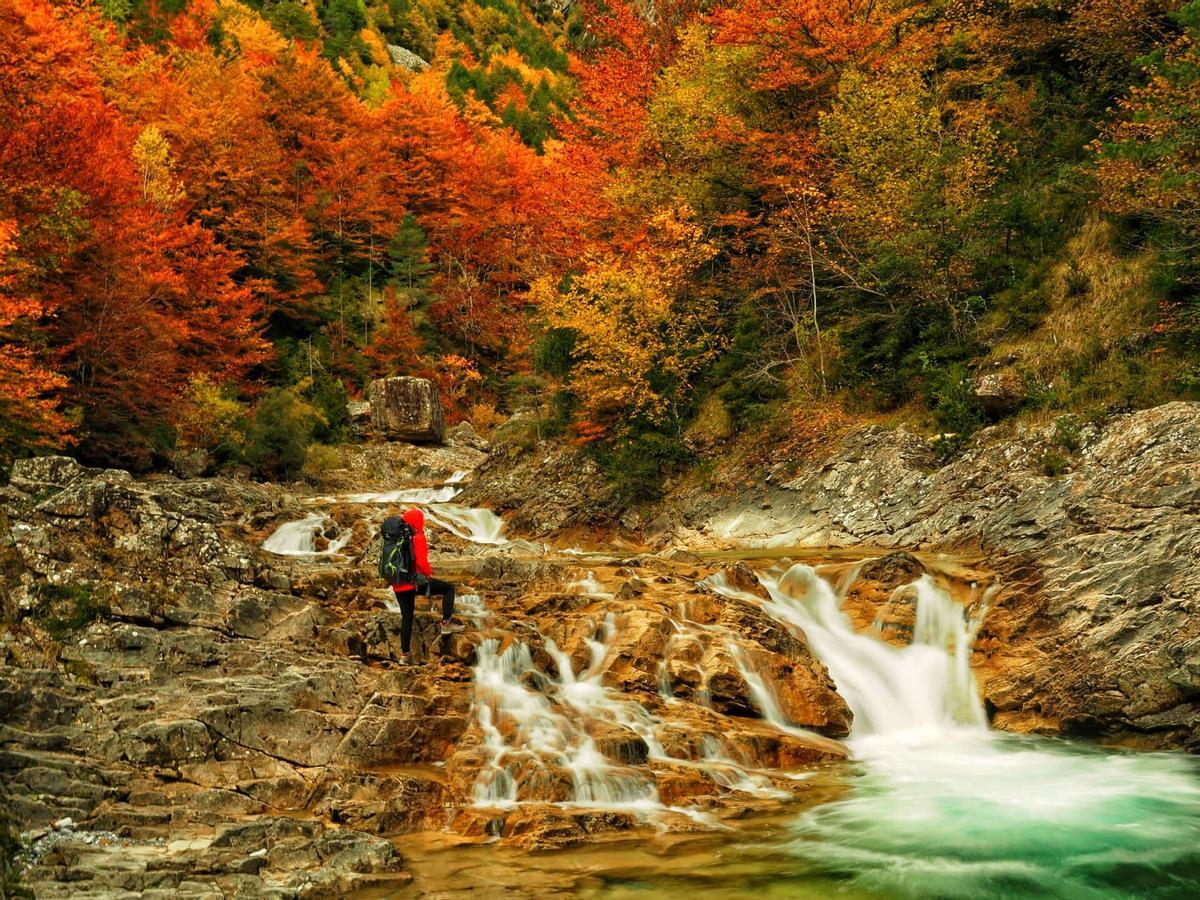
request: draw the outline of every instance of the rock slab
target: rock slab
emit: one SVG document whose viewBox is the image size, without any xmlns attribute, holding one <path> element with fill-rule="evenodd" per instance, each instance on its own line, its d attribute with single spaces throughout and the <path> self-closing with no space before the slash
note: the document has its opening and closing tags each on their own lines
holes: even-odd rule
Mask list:
<svg viewBox="0 0 1200 900">
<path fill-rule="evenodd" d="M 372 423 L 374 430 L 386 439 L 419 442 L 441 443 L 445 436 L 445 426 L 437 386 L 428 379 L 406 376 L 375 379 L 370 385 L 369 396 Z"/>
</svg>

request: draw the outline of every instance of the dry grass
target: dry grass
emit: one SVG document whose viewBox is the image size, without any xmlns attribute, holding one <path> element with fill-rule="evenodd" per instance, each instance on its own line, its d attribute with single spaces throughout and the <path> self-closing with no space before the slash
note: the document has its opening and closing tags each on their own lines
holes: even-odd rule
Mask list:
<svg viewBox="0 0 1200 900">
<path fill-rule="evenodd" d="M 1044 384 L 1052 383 L 1073 368 L 1100 364 L 1119 346 L 1149 335 L 1157 306 L 1150 281 L 1155 259 L 1150 251 L 1128 257 L 1119 254 L 1112 225 L 1096 218 L 1088 223 L 1068 242 L 1066 258 L 1053 269 L 1047 281 L 1049 310 L 1037 330 L 1016 340 L 1000 343 L 992 351 L 993 360 L 1016 355 L 1020 371 Z"/>
</svg>

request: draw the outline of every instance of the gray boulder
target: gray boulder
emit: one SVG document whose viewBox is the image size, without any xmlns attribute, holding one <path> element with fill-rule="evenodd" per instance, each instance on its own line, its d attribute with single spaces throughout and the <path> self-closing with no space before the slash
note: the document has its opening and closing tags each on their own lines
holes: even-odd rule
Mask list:
<svg viewBox="0 0 1200 900">
<path fill-rule="evenodd" d="M 54 487 L 63 487 L 80 476 L 98 471 L 87 469 L 71 458 L 64 456 L 44 456 L 16 460 L 13 464 L 11 472 L 11 485 L 32 493 Z"/>
<path fill-rule="evenodd" d="M 445 436 L 445 427 L 437 386 L 428 379 L 405 376 L 380 379 L 371 382 L 369 393 L 373 429 L 385 438 L 395 440 L 441 443 Z"/>
<path fill-rule="evenodd" d="M 1016 374 L 1010 371 L 995 371 L 979 375 L 974 379 L 975 393 L 986 414 L 993 419 L 1001 418 L 1015 411 L 1024 398 L 1023 386 Z"/>
<path fill-rule="evenodd" d="M 429 63 L 417 54 L 399 45 L 388 44 L 387 49 L 393 64 L 413 72 L 423 71 L 429 68 Z"/>
<path fill-rule="evenodd" d="M 347 413 L 352 431 L 358 435 L 364 435 L 369 432 L 371 423 L 371 406 L 369 401 L 349 401 L 347 405 Z"/>
</svg>

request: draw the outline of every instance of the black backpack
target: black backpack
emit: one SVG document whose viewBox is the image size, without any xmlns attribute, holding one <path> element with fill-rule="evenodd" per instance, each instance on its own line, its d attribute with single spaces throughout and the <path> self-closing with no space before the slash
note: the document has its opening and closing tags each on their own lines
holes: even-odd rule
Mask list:
<svg viewBox="0 0 1200 900">
<path fill-rule="evenodd" d="M 416 532 L 409 523 L 399 516 L 393 516 L 384 520 L 381 526 L 382 547 L 379 568 L 379 575 L 390 584 L 414 583 L 417 577 L 413 541 Z"/>
</svg>

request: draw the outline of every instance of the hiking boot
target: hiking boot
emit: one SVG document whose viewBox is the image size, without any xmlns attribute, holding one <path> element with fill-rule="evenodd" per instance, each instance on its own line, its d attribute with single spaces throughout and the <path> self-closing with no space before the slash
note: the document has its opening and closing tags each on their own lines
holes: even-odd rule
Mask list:
<svg viewBox="0 0 1200 900">
<path fill-rule="evenodd" d="M 465 625 L 447 620 L 443 620 L 440 624 L 440 633 L 443 635 L 447 635 L 461 632 L 465 630 Z"/>
<path fill-rule="evenodd" d="M 396 663 L 399 665 L 408 665 L 411 660 L 411 656 L 409 653 L 401 652 L 396 658 Z"/>
</svg>

